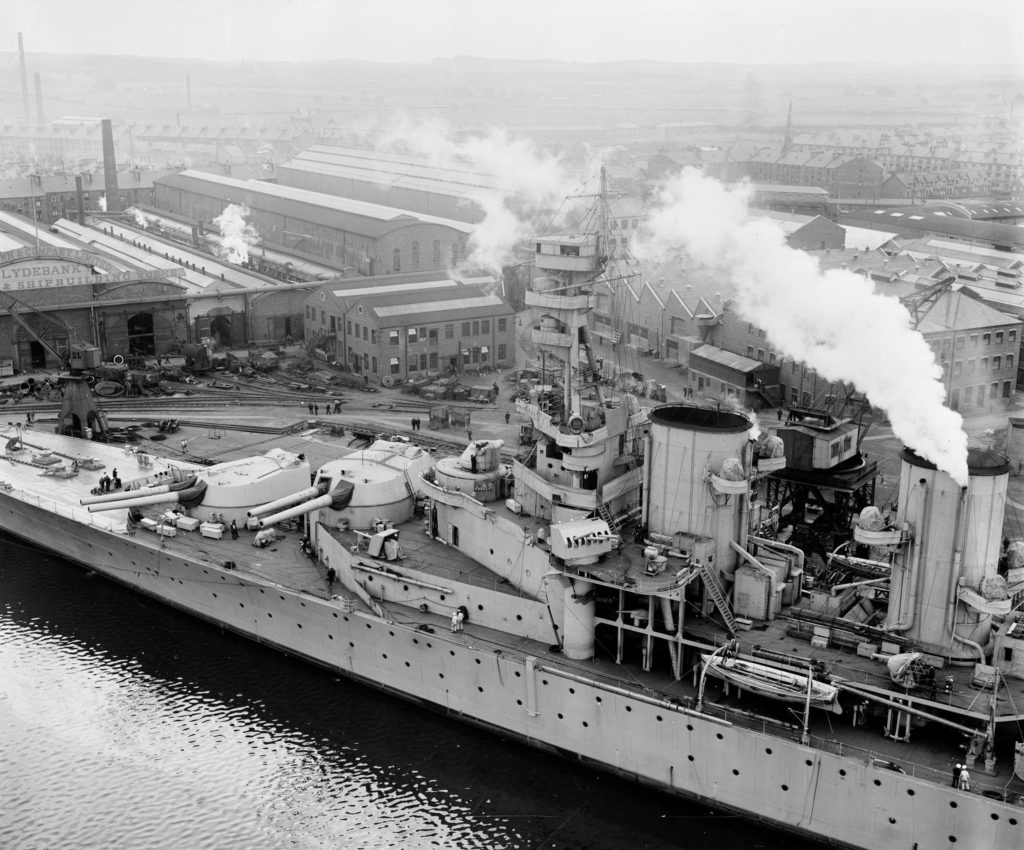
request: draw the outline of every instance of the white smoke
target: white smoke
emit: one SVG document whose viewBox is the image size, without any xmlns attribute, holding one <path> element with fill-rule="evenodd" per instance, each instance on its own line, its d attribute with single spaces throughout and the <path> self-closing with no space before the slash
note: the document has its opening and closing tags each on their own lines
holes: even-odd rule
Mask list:
<svg viewBox="0 0 1024 850">
<path fill-rule="evenodd" d="M 240 265 L 249 260 L 249 248 L 257 243 L 259 238 L 255 227 L 244 219 L 250 214 L 250 209 L 242 204 L 230 204 L 213 221 L 219 229 L 222 237 L 221 244 L 217 252 L 218 256 L 230 263 Z"/>
<path fill-rule="evenodd" d="M 829 381 L 849 381 L 868 396 L 871 403 L 886 410 L 896 435 L 908 446 L 946 472 L 962 486 L 967 484 L 967 438 L 962 429 L 962 417 L 945 406 L 942 372 L 924 338 L 912 326 L 910 314 L 897 299 L 879 294 L 867 278 L 846 270 L 822 270 L 816 258 L 786 245 L 784 232 L 772 221 L 748 216 L 749 187 L 729 188 L 688 168 L 664 187 L 659 208 L 651 213 L 632 249 L 642 256 L 658 259 L 681 249 L 698 262 L 727 270 L 736 289 L 735 306 L 742 317 L 764 329 L 769 339 L 790 358 L 808 363 Z"/>
<path fill-rule="evenodd" d="M 98 202 L 99 209 L 104 212 L 108 211 L 107 210 L 107 200 L 105 195 L 100 195 Z"/>
<path fill-rule="evenodd" d="M 386 149 L 394 149 L 427 157 L 433 166 L 479 174 L 482 182 L 495 185 L 494 190 L 473 191 L 473 196 L 484 212 L 484 219 L 475 225 L 469 240 L 467 265 L 497 272 L 511 259 L 516 245 L 538 231 L 543 215 L 559 207 L 571 188 L 560 161 L 555 157 L 544 155 L 528 140 L 512 140 L 504 133 L 495 129 L 485 135 L 456 140 L 452 138 L 447 127 L 442 122 L 404 123 L 384 134 L 377 144 Z"/>
<path fill-rule="evenodd" d="M 125 212 L 132 215 L 137 226 L 144 229 L 148 229 L 151 224 L 157 221 L 157 217 L 148 215 L 136 207 L 129 207 Z"/>
</svg>

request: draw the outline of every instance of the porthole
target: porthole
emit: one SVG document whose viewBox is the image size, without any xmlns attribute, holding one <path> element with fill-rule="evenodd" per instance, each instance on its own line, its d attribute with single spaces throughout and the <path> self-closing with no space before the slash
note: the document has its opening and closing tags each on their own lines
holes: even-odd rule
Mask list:
<svg viewBox="0 0 1024 850">
<path fill-rule="evenodd" d="M 955 809 L 959 806 L 955 800 L 954 801 L 950 801 L 950 807 L 954 809 Z"/>
<path fill-rule="evenodd" d="M 240 608 L 244 608 L 245 607 L 244 603 L 239 602 L 241 603 L 239 603 Z"/>
<path fill-rule="evenodd" d="M 344 616 L 343 619 L 345 622 L 349 622 L 349 620 L 348 616 Z"/>
<path fill-rule="evenodd" d="M 575 689 L 572 687 L 571 687 L 568 689 L 570 694 L 575 694 Z"/>
<path fill-rule="evenodd" d="M 895 824 L 896 822 L 896 818 L 894 817 L 889 817 L 889 823 L 891 824 Z"/>
<path fill-rule="evenodd" d="M 874 784 L 876 787 L 880 787 L 882 783 L 881 784 L 881 780 L 877 779 L 874 780 Z"/>
<path fill-rule="evenodd" d="M 475 661 L 478 665 L 482 663 L 480 658 L 476 658 Z"/>
<path fill-rule="evenodd" d="M 1016 826 L 1018 822 L 1016 818 L 1008 818 L 1008 823 L 1013 826 Z"/>
<path fill-rule="evenodd" d="M 560 720 L 564 719 L 564 717 L 562 713 L 558 713 L 556 717 Z"/>
<path fill-rule="evenodd" d="M 414 637 L 411 641 L 415 644 L 413 645 L 418 645 L 418 639 Z"/>
<path fill-rule="evenodd" d="M 306 607 L 305 603 L 300 601 L 300 606 L 302 607 Z"/>
<path fill-rule="evenodd" d="M 328 636 L 329 640 L 334 640 L 334 636 L 330 634 Z"/>
<path fill-rule="evenodd" d="M 336 612 L 332 612 L 332 616 L 335 618 L 338 618 L 338 614 Z"/>
<path fill-rule="evenodd" d="M 772 755 L 773 751 L 771 748 L 766 748 L 765 752 L 766 752 L 767 755 Z M 687 728 L 691 728 L 693 727 L 689 727 Z"/>
<path fill-rule="evenodd" d="M 386 661 L 388 657 L 387 653 L 382 653 L 382 658 Z"/>
<path fill-rule="evenodd" d="M 410 662 L 406 661 L 404 663 L 406 667 L 411 667 Z"/>
<path fill-rule="evenodd" d="M 450 654 L 453 658 L 455 655 L 455 654 L 454 650 L 450 650 Z"/>
<path fill-rule="evenodd" d="M 813 765 L 813 764 L 812 760 L 808 759 L 806 760 L 805 761 L 805 765 L 809 767 Z"/>
<path fill-rule="evenodd" d="M 440 600 L 443 601 L 445 601 L 446 597 L 444 594 L 441 594 L 440 596 Z"/>
<path fill-rule="evenodd" d="M 695 757 L 691 754 L 687 756 L 688 761 L 693 762 L 695 761 Z"/>
<path fill-rule="evenodd" d="M 602 697 L 598 695 L 598 696 L 595 697 L 596 702 L 599 704 L 603 702 Z"/>
<path fill-rule="evenodd" d="M 273 617 L 273 614 L 269 612 L 267 612 L 268 619 Z"/>
<path fill-rule="evenodd" d="M 370 623 L 366 623 L 365 625 L 368 630 L 372 629 L 372 625 Z"/>
<path fill-rule="evenodd" d="M 522 621 L 522 616 L 521 614 L 517 614 L 516 617 L 517 621 Z"/>
<path fill-rule="evenodd" d="M 217 598 L 217 594 L 216 593 L 212 593 L 212 596 L 215 598 Z"/>
<path fill-rule="evenodd" d="M 956 843 L 958 838 L 954 835 L 950 835 L 948 838 L 950 843 Z"/>
<path fill-rule="evenodd" d="M 389 630 L 389 636 L 394 637 L 395 635 L 395 633 L 394 632 Z"/>
<path fill-rule="evenodd" d="M 546 686 L 548 685 L 548 681 L 546 679 L 542 679 L 542 683 L 545 687 Z"/>
<path fill-rule="evenodd" d="M 518 706 L 522 706 L 522 700 L 517 698 L 516 703 Z"/>
<path fill-rule="evenodd" d="M 990 818 L 994 821 L 998 821 L 1000 816 L 996 813 L 992 813 Z"/>
<path fill-rule="evenodd" d="M 582 725 L 584 728 L 588 728 L 589 726 L 588 722 L 583 720 Z"/>
<path fill-rule="evenodd" d="M 514 674 L 517 678 L 521 677 L 521 675 L 520 671 L 516 670 Z"/>
<path fill-rule="evenodd" d="M 302 627 L 304 626 L 300 623 L 297 623 L 297 627 L 300 629 L 304 628 Z"/>
<path fill-rule="evenodd" d="M 663 722 L 663 717 L 660 715 L 656 715 L 656 720 L 659 722 Z"/>
<path fill-rule="evenodd" d="M 408 592 L 409 590 L 409 586 L 407 585 L 403 585 L 403 587 L 404 591 Z"/>
<path fill-rule="evenodd" d="M 686 726 L 687 731 L 691 732 L 694 731 L 694 726 L 693 728 L 692 724 L 687 724 L 687 728 Z"/>
<path fill-rule="evenodd" d="M 716 738 L 719 740 L 723 740 L 724 738 L 723 734 L 721 733 L 716 733 Z"/>
<path fill-rule="evenodd" d="M 734 776 L 739 776 L 739 772 L 740 773 L 738 769 L 733 769 L 732 772 Z"/>
<path fill-rule="evenodd" d="M 844 769 L 840 769 L 838 772 L 841 777 L 845 777 L 846 775 L 846 770 Z"/>
<path fill-rule="evenodd" d="M 438 674 L 440 679 L 444 679 L 445 678 L 443 673 L 440 673 Z"/>
<path fill-rule="evenodd" d="M 913 796 L 916 794 L 915 793 L 914 789 L 907 789 L 907 792 L 908 796 Z"/>
<path fill-rule="evenodd" d="M 781 790 L 783 790 L 785 792 L 789 790 L 788 785 L 784 784 L 782 785 L 781 786 Z"/>
<path fill-rule="evenodd" d="M 625 708 L 625 709 L 627 712 L 631 712 L 632 711 L 632 707 L 630 705 L 626 705 Z"/>
<path fill-rule="evenodd" d="M 350 640 L 349 644 L 350 648 L 354 648 L 355 645 L 353 641 L 352 643 Z"/>
</svg>

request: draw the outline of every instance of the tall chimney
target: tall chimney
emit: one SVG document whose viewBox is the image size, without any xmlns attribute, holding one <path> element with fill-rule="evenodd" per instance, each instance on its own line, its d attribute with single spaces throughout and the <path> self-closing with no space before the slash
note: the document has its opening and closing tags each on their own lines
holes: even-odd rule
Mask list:
<svg viewBox="0 0 1024 850">
<path fill-rule="evenodd" d="M 19 31 L 18 36 L 18 43 L 20 63 L 23 103 L 26 123 L 31 122 L 30 102 L 26 64 L 23 40 L 23 35 Z"/>
<path fill-rule="evenodd" d="M 106 208 L 108 213 L 121 212 L 117 175 L 117 167 L 112 130 L 112 124 L 110 119 L 103 119 L 101 123 L 106 200 Z"/>
<path fill-rule="evenodd" d="M 186 108 L 189 113 L 192 111 L 192 97 L 190 75 L 186 73 Z"/>
<path fill-rule="evenodd" d="M 37 125 L 41 127 L 45 124 L 42 93 L 41 76 L 39 72 L 35 72 L 34 76 L 37 119 Z"/>
<path fill-rule="evenodd" d="M 80 174 L 75 176 L 75 187 L 78 212 L 78 223 L 83 226 L 85 225 L 85 207 L 82 177 Z"/>
</svg>

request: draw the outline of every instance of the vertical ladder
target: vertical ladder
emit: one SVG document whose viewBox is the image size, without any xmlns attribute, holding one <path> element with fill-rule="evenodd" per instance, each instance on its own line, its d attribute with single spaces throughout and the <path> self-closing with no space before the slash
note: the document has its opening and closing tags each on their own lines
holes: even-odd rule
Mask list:
<svg viewBox="0 0 1024 850">
<path fill-rule="evenodd" d="M 737 624 L 722 587 L 715 572 L 708 564 L 699 560 L 696 564 L 707 591 L 712 598 L 721 615 L 726 626 L 731 634 L 735 635 L 737 631 Z"/>
</svg>

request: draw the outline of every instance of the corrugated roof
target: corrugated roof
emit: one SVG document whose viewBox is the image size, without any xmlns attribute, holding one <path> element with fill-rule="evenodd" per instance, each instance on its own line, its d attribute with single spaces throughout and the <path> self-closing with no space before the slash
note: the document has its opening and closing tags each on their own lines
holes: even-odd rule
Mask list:
<svg viewBox="0 0 1024 850">
<path fill-rule="evenodd" d="M 690 357 L 697 356 L 741 372 L 753 372 L 768 365 L 764 363 L 730 351 L 725 350 L 709 344 L 705 344 L 692 351 Z"/>
<path fill-rule="evenodd" d="M 927 312 L 918 326 L 918 330 L 924 334 L 946 331 L 966 330 L 1019 323 L 1019 319 L 1001 312 L 961 292 L 945 292 Z"/>
<path fill-rule="evenodd" d="M 244 203 L 252 208 L 264 210 L 374 238 L 378 238 L 396 229 L 414 224 L 434 224 L 451 228 L 465 234 L 471 233 L 474 227 L 467 223 L 351 199 L 254 180 L 239 180 L 221 175 L 194 170 L 189 170 L 159 179 L 156 183 L 217 198 L 226 203 Z"/>
<path fill-rule="evenodd" d="M 455 315 L 460 311 L 482 307 L 499 307 L 504 303 L 499 296 L 492 294 L 483 295 L 472 297 L 464 297 L 464 293 L 460 292 L 448 298 L 402 304 L 372 307 L 372 312 L 380 318 L 389 318 L 395 316 L 417 316 L 443 309 L 447 313 Z"/>
</svg>

